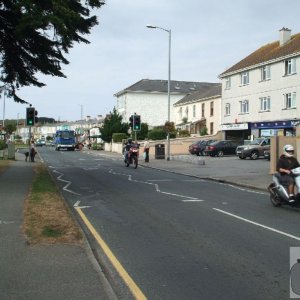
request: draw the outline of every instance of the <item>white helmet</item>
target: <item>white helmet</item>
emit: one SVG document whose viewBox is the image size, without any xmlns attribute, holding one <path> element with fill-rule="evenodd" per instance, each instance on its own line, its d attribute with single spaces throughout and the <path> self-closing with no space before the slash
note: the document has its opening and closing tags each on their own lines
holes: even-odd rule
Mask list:
<svg viewBox="0 0 300 300">
<path fill-rule="evenodd" d="M 283 149 L 283 154 L 288 157 L 292 157 L 294 154 L 294 147 L 292 145 L 288 144 L 284 146 Z"/>
</svg>

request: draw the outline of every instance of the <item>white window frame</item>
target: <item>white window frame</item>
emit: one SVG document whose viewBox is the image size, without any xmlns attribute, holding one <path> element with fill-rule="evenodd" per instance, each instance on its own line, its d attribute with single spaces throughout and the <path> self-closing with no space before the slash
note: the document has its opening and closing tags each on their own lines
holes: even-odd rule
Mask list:
<svg viewBox="0 0 300 300">
<path fill-rule="evenodd" d="M 250 81 L 249 80 L 249 73 L 247 70 L 246 72 L 242 72 L 241 75 L 241 85 L 243 86 L 248 85 Z"/>
<path fill-rule="evenodd" d="M 270 96 L 266 97 L 261 97 L 260 100 L 260 111 L 270 111 L 271 107 L 271 101 Z"/>
<path fill-rule="evenodd" d="M 292 59 L 288 59 L 284 61 L 285 70 L 285 74 L 286 76 L 295 74 L 296 72 L 296 59 L 294 58 L 290 58 Z"/>
<path fill-rule="evenodd" d="M 231 77 L 226 77 L 225 82 L 225 89 L 230 89 L 231 87 Z"/>
<path fill-rule="evenodd" d="M 262 67 L 261 70 L 261 81 L 263 81 L 270 80 L 271 78 L 271 67 L 270 65 L 266 65 Z"/>
<path fill-rule="evenodd" d="M 193 105 L 193 118 L 197 117 L 196 116 L 196 105 Z"/>
<path fill-rule="evenodd" d="M 230 103 L 226 103 L 225 106 L 225 116 L 230 116 Z"/>
<path fill-rule="evenodd" d="M 249 113 L 249 100 L 244 100 L 240 101 L 240 114 L 244 114 Z"/>
<path fill-rule="evenodd" d="M 185 110 L 185 115 L 188 120 L 189 117 L 189 107 L 187 106 Z"/>
<path fill-rule="evenodd" d="M 292 109 L 296 108 L 296 92 L 292 92 L 294 93 L 287 93 L 283 95 L 284 97 L 284 105 L 283 103 L 284 109 Z"/>
<path fill-rule="evenodd" d="M 179 110 L 179 118 L 181 121 L 182 117 L 182 107 L 180 107 Z"/>
</svg>

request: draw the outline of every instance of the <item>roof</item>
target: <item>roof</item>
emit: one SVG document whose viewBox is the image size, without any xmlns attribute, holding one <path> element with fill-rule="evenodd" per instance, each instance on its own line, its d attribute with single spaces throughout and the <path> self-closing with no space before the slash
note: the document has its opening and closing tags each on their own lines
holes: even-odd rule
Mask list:
<svg viewBox="0 0 300 300">
<path fill-rule="evenodd" d="M 292 35 L 290 40 L 281 47 L 279 41 L 276 41 L 265 45 L 260 48 L 252 53 L 248 56 L 233 66 L 225 71 L 226 72 L 221 73 L 219 77 L 223 77 L 227 75 L 226 74 L 235 72 L 239 70 L 245 69 L 255 65 L 262 64 L 270 61 L 275 60 L 295 54 L 300 53 L 300 33 Z"/>
<path fill-rule="evenodd" d="M 139 92 L 168 93 L 168 80 L 158 80 L 142 79 L 136 83 L 126 88 L 121 91 L 116 93 L 117 94 L 113 95 L 117 97 L 127 92 Z M 183 94 L 188 94 L 198 90 L 212 86 L 218 83 L 196 82 L 178 81 L 170 80 L 170 93 Z"/>
<path fill-rule="evenodd" d="M 199 90 L 188 95 L 187 95 L 183 98 L 175 103 L 174 106 L 177 106 L 192 102 L 194 102 L 204 100 L 210 98 L 221 97 L 222 91 L 222 85 L 219 83 L 214 83 L 216 84 L 212 84 L 209 86 L 204 86 Z"/>
</svg>

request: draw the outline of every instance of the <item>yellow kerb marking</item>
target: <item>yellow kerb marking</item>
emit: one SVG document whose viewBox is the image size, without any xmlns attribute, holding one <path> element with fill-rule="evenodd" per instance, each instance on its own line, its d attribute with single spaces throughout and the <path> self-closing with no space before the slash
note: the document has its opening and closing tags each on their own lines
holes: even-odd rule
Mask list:
<svg viewBox="0 0 300 300">
<path fill-rule="evenodd" d="M 131 291 L 134 297 L 138 300 L 142 300 L 147 299 L 145 296 L 129 275 L 115 256 L 98 233 L 80 208 L 76 207 L 75 207 L 79 214 L 82 219 L 90 231 L 93 235 L 100 246 L 119 274 Z"/>
</svg>

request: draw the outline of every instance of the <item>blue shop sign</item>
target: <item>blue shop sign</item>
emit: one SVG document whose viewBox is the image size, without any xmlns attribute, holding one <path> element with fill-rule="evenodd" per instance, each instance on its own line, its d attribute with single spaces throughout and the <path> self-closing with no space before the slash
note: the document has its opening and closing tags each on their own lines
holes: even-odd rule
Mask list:
<svg viewBox="0 0 300 300">
<path fill-rule="evenodd" d="M 300 125 L 300 120 L 291 120 L 287 121 L 283 121 L 267 122 L 263 122 L 251 123 L 251 129 L 266 129 L 264 128 L 273 129 L 288 128 L 295 127 L 299 125 Z"/>
</svg>

